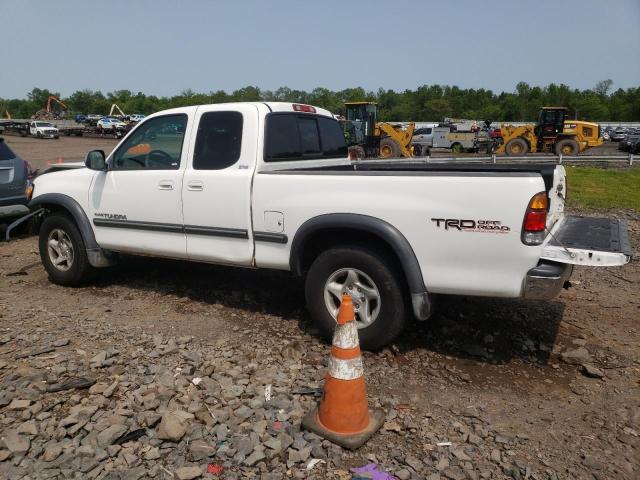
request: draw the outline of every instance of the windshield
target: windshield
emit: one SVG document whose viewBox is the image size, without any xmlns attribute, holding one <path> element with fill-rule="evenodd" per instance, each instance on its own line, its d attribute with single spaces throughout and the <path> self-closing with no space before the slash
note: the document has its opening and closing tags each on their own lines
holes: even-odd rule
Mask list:
<svg viewBox="0 0 640 480">
<path fill-rule="evenodd" d="M 53 125 L 49 123 L 45 122 L 36 122 L 36 127 L 53 127 Z"/>
</svg>

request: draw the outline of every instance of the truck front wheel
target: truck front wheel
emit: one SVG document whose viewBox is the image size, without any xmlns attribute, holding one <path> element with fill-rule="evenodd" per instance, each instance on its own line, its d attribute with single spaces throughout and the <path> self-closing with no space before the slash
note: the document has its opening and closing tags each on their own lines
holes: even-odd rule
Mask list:
<svg viewBox="0 0 640 480">
<path fill-rule="evenodd" d="M 67 215 L 63 213 L 53 213 L 45 218 L 40 229 L 39 240 L 39 251 L 42 263 L 49 276 L 50 280 L 54 283 L 66 286 L 76 286 L 81 284 L 89 278 L 93 270 L 87 258 L 86 248 L 81 235 L 74 221 Z"/>
<path fill-rule="evenodd" d="M 357 246 L 345 246 L 333 248 L 320 254 L 310 267 L 306 280 L 305 288 L 306 302 L 316 325 L 327 339 L 331 338 L 335 328 L 337 315 L 342 295 L 346 293 L 352 295 L 361 347 L 368 350 L 375 350 L 383 347 L 393 341 L 403 330 L 405 323 L 405 299 L 403 293 L 401 275 L 397 267 L 382 254 Z"/>
</svg>

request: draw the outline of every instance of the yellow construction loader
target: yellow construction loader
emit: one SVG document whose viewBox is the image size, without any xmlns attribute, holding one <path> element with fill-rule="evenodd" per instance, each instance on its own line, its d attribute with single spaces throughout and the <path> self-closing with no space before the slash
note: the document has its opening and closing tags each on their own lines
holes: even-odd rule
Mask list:
<svg viewBox="0 0 640 480">
<path fill-rule="evenodd" d="M 552 153 L 558 155 L 575 155 L 589 148 L 595 147 L 603 144 L 600 126 L 596 123 L 568 119 L 568 109 L 564 107 L 542 107 L 539 113 L 538 123 L 520 126 L 502 125 L 500 129 L 503 142 L 495 148 L 496 153 L 505 153 L 512 156 L 526 155 L 529 151 L 533 153 L 539 152 Z"/>
<path fill-rule="evenodd" d="M 345 118 L 342 122 L 345 137 L 351 150 L 356 150 L 358 158 L 375 158 L 412 157 L 412 151 L 411 142 L 415 128 L 415 124 L 410 122 L 404 130 L 401 125 L 394 125 L 389 123 L 377 121 L 377 104 L 373 102 L 355 101 L 345 103 Z"/>
</svg>

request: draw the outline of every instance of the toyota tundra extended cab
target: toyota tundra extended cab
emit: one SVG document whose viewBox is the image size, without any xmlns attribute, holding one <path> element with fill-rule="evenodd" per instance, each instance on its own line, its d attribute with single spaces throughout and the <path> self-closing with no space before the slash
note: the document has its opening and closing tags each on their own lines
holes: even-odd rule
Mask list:
<svg viewBox="0 0 640 480">
<path fill-rule="evenodd" d="M 85 281 L 100 268 L 112 264 L 120 254 L 136 254 L 254 268 L 286 270 L 304 278 L 307 305 L 317 326 L 328 336 L 332 334 L 342 293 L 352 294 L 363 347 L 375 349 L 391 342 L 402 330 L 410 313 L 421 321 L 431 316 L 433 294 L 448 294 L 549 299 L 558 293 L 570 276 L 573 265 L 612 266 L 627 264 L 631 255 L 625 222 L 610 219 L 569 216 L 563 213 L 567 190 L 564 167 L 552 165 L 419 164 L 399 161 L 351 162 L 340 127 L 330 112 L 314 106 L 286 103 L 232 103 L 171 109 L 151 115 L 134 128 L 108 156 L 98 149 L 88 153 L 82 167 L 44 174 L 37 178 L 30 207 L 42 217 L 39 244 L 41 259 L 53 283 L 75 285 Z"/>
</svg>

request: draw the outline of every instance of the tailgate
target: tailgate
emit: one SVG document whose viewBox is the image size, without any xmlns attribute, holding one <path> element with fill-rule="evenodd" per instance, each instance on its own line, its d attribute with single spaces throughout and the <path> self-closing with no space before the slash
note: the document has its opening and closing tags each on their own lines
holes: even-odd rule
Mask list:
<svg viewBox="0 0 640 480">
<path fill-rule="evenodd" d="M 576 216 L 564 216 L 553 228 L 543 249 L 542 258 L 568 264 L 592 266 L 619 266 L 627 263 L 631 260 L 632 253 L 625 220 Z"/>
</svg>

